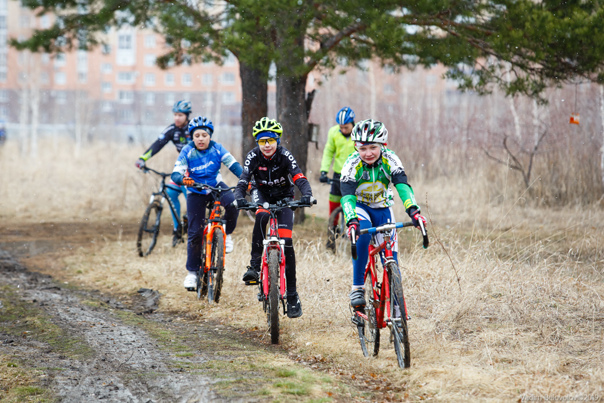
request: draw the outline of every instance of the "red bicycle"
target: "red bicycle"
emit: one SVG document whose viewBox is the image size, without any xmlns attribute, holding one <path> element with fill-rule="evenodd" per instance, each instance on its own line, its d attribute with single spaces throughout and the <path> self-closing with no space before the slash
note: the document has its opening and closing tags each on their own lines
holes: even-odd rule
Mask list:
<svg viewBox="0 0 604 403">
<path fill-rule="evenodd" d="M 304 207 L 311 207 L 311 204 L 303 204 L 298 200 L 281 200 L 274 204 L 265 203 L 261 204 L 251 204 L 239 209 L 246 210 L 256 210 L 261 208 L 269 212 L 270 216 L 269 223 L 269 230 L 263 242 L 264 247 L 262 257 L 262 262 L 259 281 L 259 287 L 258 300 L 263 303 L 263 307 L 264 311 L 267 315 L 267 321 L 272 344 L 279 344 L 279 302 L 281 302 L 284 316 L 287 313 L 286 308 L 286 290 L 284 240 L 279 238 L 278 229 L 278 221 L 275 213 L 288 207 L 294 209 Z M 312 204 L 317 204 L 315 199 Z"/>
<path fill-rule="evenodd" d="M 234 189 L 234 187 L 225 188 L 215 187 L 209 185 L 196 183 L 194 187 L 201 190 L 208 189 L 214 201 L 212 205 L 207 205 L 210 210 L 209 217 L 206 222 L 202 238 L 202 262 L 203 272 L 198 275 L 196 288 L 198 300 L 207 295 L 208 301 L 210 304 L 214 302 L 218 303 L 220 299 L 223 280 L 225 253 L 226 232 L 225 231 L 225 220 L 222 219 L 222 212 L 220 199 L 223 192 Z"/>
<path fill-rule="evenodd" d="M 413 226 L 413 222 L 385 224 L 377 227 L 361 229 L 360 234 L 370 233 L 372 237 L 369 247 L 369 257 L 365 272 L 365 280 L 366 306 L 364 311 L 355 310 L 351 321 L 356 325 L 360 343 L 364 356 L 369 357 L 371 349 L 373 357 L 378 355 L 380 344 L 380 330 L 389 327 L 399 367 L 404 368 L 410 367 L 411 359 L 407 321 L 409 318 L 403 291 L 401 276 L 397 263 L 393 256 L 392 248 L 395 242 L 391 238 L 392 232 L 399 228 Z M 426 229 L 420 220 L 420 227 L 423 237 L 423 247 L 426 248 L 430 245 Z M 356 259 L 356 248 L 355 237 L 353 232 L 351 246 L 353 255 Z"/>
</svg>

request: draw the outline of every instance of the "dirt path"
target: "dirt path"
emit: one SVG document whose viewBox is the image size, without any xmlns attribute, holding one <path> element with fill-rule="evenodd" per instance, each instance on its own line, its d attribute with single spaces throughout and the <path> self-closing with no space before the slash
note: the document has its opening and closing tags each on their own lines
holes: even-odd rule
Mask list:
<svg viewBox="0 0 604 403">
<path fill-rule="evenodd" d="M 72 339 L 71 345 L 82 344 L 64 353 L 61 348 L 53 348 L 57 341 L 41 342 L 23 335 L 21 337 L 0 332 L 0 353 L 19 356 L 22 360 L 48 373 L 46 384 L 63 402 L 75 402 L 101 400 L 129 402 L 178 401 L 212 401 L 217 399 L 209 389 L 209 379 L 201 375 L 180 371 L 166 364 L 176 360 L 174 353 L 163 350 L 140 328 L 126 324 L 117 316 L 104 307 L 96 307 L 89 302 L 97 300 L 102 296 L 57 286 L 49 276 L 28 271 L 5 252 L 0 251 L 0 283 L 17 290 L 12 296 L 18 295 L 20 301 L 39 307 L 50 317 L 51 322 L 62 330 L 62 334 Z M 107 305 L 118 309 L 124 309 L 119 303 L 106 298 Z M 200 358 L 181 357 L 177 360 L 187 360 L 192 363 L 199 362 Z M 142 306 L 147 301 L 141 296 Z"/>
<path fill-rule="evenodd" d="M 115 223 L 59 223 L 8 225 L 0 226 L 0 366 L 16 367 L 14 373 L 0 376 L 0 400 L 17 402 L 26 400 L 71 402 L 92 401 L 129 402 L 173 402 L 306 400 L 347 401 L 355 394 L 353 385 L 347 385 L 325 373 L 311 370 L 288 355 L 286 348 L 261 343 L 241 329 L 231 328 L 223 324 L 194 321 L 167 313 L 155 312 L 161 295 L 156 291 L 142 288 L 136 295 L 115 297 L 61 283 L 49 276 L 49 262 L 69 254 L 84 253 L 82 248 L 105 239 L 112 240 L 119 236 L 132 237 L 135 229 L 133 225 L 116 230 Z M 17 387 L 15 379 L 23 378 L 26 387 Z"/>
</svg>

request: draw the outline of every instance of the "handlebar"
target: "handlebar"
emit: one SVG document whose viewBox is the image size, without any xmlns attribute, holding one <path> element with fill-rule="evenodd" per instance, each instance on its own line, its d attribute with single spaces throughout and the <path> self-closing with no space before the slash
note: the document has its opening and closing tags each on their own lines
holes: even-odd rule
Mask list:
<svg viewBox="0 0 604 403">
<path fill-rule="evenodd" d="M 198 183 L 194 183 L 192 187 L 197 189 L 214 191 L 220 193 L 224 191 L 232 190 L 236 188 L 236 186 L 228 187 L 225 188 L 221 187 L 215 187 L 210 185 Z"/>
<path fill-rule="evenodd" d="M 307 207 L 312 207 L 312 205 L 317 204 L 317 200 L 313 200 L 312 204 L 304 204 L 297 200 L 281 200 L 274 204 L 271 204 L 267 202 L 263 203 L 250 203 L 246 206 L 240 207 L 241 206 L 236 207 L 241 210 L 256 210 L 260 208 L 271 211 L 276 211 L 281 210 L 285 208 L 291 208 L 293 209 Z"/>
<path fill-rule="evenodd" d="M 360 230 L 360 234 L 372 234 L 392 231 L 392 230 L 397 228 L 412 227 L 414 226 L 412 222 L 399 222 L 395 223 L 390 223 L 381 225 L 381 226 L 362 229 Z M 423 248 L 427 249 L 430 243 L 426 228 L 420 219 L 419 223 L 422 234 L 423 240 Z M 356 250 L 356 240 L 351 242 L 351 248 L 353 244 Z"/>
<path fill-rule="evenodd" d="M 146 166 L 144 166 L 140 169 L 145 173 L 146 173 L 150 171 L 164 178 L 169 177 L 170 177 L 172 173 L 163 173 L 155 170 Z"/>
</svg>

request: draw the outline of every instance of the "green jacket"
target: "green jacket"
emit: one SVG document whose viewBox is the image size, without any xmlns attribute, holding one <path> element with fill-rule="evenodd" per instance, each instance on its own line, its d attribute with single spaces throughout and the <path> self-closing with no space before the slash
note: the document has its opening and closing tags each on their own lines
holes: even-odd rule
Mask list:
<svg viewBox="0 0 604 403">
<path fill-rule="evenodd" d="M 330 166 L 335 156 L 335 160 L 333 164 L 333 171 L 338 174 L 341 173 L 344 164 L 348 156 L 355 151 L 354 141 L 352 141 L 351 136 L 345 137 L 340 131 L 339 125 L 335 125 L 329 129 L 327 142 L 325 147 L 321 164 L 320 171 L 329 172 Z"/>
<path fill-rule="evenodd" d="M 391 182 L 396 189 L 408 213 L 410 208 L 419 208 L 415 199 L 413 190 L 407 182 L 407 178 L 400 160 L 393 151 L 383 147 L 381 157 L 373 165 L 368 165 L 362 161 L 357 151 L 348 157 L 341 172 L 340 185 L 342 196 L 341 203 L 343 208 L 345 219 L 347 223 L 353 218 L 357 218 L 356 209 L 356 203 L 362 203 L 371 208 L 390 208 L 394 203 L 393 193 L 389 186 Z"/>
</svg>

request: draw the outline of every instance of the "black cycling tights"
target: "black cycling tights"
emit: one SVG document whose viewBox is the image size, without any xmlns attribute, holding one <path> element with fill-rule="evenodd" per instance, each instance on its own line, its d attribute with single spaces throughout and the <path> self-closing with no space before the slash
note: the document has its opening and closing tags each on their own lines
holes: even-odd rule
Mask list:
<svg viewBox="0 0 604 403">
<path fill-rule="evenodd" d="M 251 256 L 250 265 L 256 268 L 260 268 L 263 248 L 263 242 L 270 215 L 265 212 L 256 213 L 256 219 L 253 231 Z M 287 237 L 281 237 L 285 242 L 284 246 L 286 263 L 285 270 L 287 291 L 288 295 L 293 295 L 296 291 L 296 272 L 295 253 L 291 236 Z M 277 212 L 277 218 L 279 222 L 279 230 L 290 233 L 293 226 L 293 211 L 290 209 L 285 209 Z"/>
</svg>

